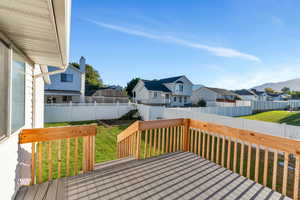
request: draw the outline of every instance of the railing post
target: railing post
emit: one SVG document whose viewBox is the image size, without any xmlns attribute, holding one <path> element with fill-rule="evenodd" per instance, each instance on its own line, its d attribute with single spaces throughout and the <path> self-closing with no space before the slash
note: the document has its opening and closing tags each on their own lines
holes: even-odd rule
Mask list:
<svg viewBox="0 0 300 200">
<path fill-rule="evenodd" d="M 184 119 L 184 124 L 183 122 L 184 127 L 183 136 L 183 151 L 189 151 L 190 139 L 189 135 L 190 123 L 190 119 Z"/>
<path fill-rule="evenodd" d="M 135 155 L 136 159 L 138 159 L 139 161 L 140 157 L 140 150 L 141 136 L 140 126 L 140 122 L 138 122 L 138 128 L 136 136 L 136 150 Z"/>
</svg>

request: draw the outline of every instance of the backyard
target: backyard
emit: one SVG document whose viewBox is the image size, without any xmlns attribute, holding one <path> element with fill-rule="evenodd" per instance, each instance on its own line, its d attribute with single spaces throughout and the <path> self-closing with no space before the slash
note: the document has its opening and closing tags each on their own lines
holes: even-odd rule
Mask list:
<svg viewBox="0 0 300 200">
<path fill-rule="evenodd" d="M 254 120 L 270 122 L 279 123 L 285 123 L 290 125 L 299 126 L 300 126 L 300 112 L 281 111 L 267 111 L 269 112 L 264 112 L 251 115 L 240 117 L 242 118 Z"/>
</svg>

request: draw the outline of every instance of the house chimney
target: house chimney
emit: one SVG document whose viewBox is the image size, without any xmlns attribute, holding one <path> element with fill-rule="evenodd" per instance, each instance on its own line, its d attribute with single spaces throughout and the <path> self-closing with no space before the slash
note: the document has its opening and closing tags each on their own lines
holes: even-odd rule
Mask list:
<svg viewBox="0 0 300 200">
<path fill-rule="evenodd" d="M 79 62 L 80 62 L 80 65 L 81 77 L 81 81 L 80 94 L 81 92 L 80 98 L 80 102 L 83 103 L 85 102 L 85 72 L 86 60 L 82 55 Z"/>
<path fill-rule="evenodd" d="M 86 59 L 82 56 L 81 55 L 80 62 L 80 70 L 83 74 L 85 71 Z"/>
</svg>

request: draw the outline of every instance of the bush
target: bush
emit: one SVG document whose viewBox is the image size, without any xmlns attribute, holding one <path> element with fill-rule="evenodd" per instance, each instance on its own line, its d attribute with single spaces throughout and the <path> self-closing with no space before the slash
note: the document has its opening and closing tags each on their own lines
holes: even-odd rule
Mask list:
<svg viewBox="0 0 300 200">
<path fill-rule="evenodd" d="M 207 104 L 205 100 L 202 99 L 198 101 L 197 106 L 202 107 L 206 107 L 206 103 Z"/>
</svg>

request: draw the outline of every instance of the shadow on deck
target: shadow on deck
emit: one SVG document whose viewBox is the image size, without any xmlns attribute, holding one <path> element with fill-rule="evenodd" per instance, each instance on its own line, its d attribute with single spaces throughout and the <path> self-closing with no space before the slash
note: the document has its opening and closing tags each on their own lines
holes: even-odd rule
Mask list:
<svg viewBox="0 0 300 200">
<path fill-rule="evenodd" d="M 103 165 L 99 168 L 92 172 L 72 177 L 64 178 L 28 187 L 23 187 L 17 195 L 16 199 L 40 200 L 41 199 L 67 199 L 71 200 L 92 199 L 176 199 L 231 199 L 290 199 L 281 194 L 259 184 L 207 160 L 203 159 L 192 153 L 186 152 L 176 152 L 141 160 L 134 160 L 128 159 L 124 162 L 111 162 L 107 166 Z"/>
</svg>

